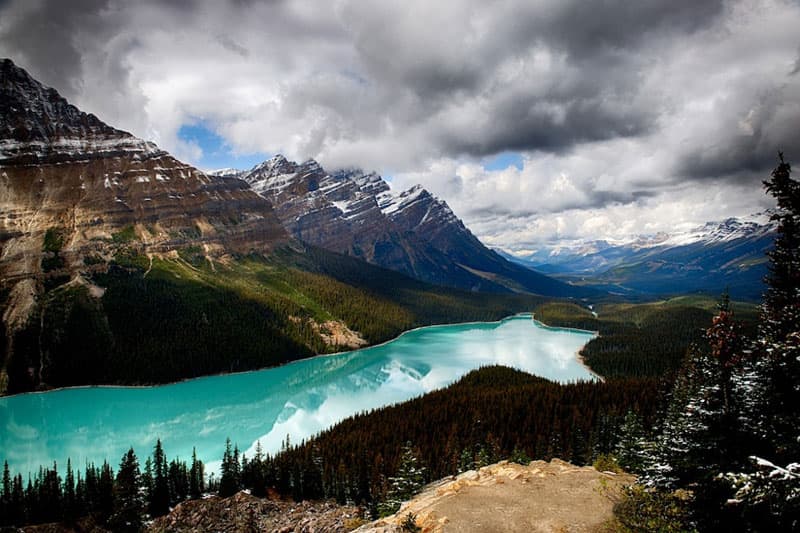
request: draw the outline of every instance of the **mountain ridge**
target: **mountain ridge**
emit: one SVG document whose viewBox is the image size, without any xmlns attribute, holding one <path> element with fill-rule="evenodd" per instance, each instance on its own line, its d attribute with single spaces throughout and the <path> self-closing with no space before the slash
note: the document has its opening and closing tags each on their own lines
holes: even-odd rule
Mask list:
<svg viewBox="0 0 800 533">
<path fill-rule="evenodd" d="M 272 158 L 239 175 L 257 192 L 272 202 L 279 218 L 289 233 L 299 240 L 339 253 L 350 255 L 431 283 L 471 290 L 495 292 L 527 292 L 554 296 L 585 295 L 591 292 L 556 281 L 530 269 L 509 262 L 481 243 L 455 214 L 446 203 L 419 185 L 397 193 L 376 173 L 353 168 L 328 172 L 314 160 L 298 163 L 289 161 L 281 154 Z"/>
<path fill-rule="evenodd" d="M 772 247 L 776 229 L 768 211 L 743 217 L 730 217 L 720 221 L 711 221 L 686 231 L 645 235 L 619 242 L 603 240 L 580 241 L 552 246 L 545 246 L 533 253 L 520 256 L 503 251 L 499 252 L 510 260 L 532 267 L 559 278 L 629 294 L 668 294 L 677 292 L 674 287 L 680 287 L 680 291 L 720 293 L 727 288 L 737 297 L 758 300 L 763 290 L 763 279 L 767 272 L 767 258 L 765 254 Z"/>
</svg>

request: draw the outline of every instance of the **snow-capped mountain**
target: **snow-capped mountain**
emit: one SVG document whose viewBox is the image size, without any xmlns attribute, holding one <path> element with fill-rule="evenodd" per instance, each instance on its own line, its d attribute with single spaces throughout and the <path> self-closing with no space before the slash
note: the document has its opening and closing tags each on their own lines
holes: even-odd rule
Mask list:
<svg viewBox="0 0 800 533">
<path fill-rule="evenodd" d="M 402 272 L 425 281 L 475 290 L 505 291 L 516 290 L 546 294 L 572 294 L 575 289 L 506 260 L 484 246 L 462 223 L 445 202 L 418 185 L 406 191 L 394 192 L 379 175 L 354 168 L 328 172 L 313 159 L 299 164 L 277 155 L 253 168 L 242 177 L 251 187 L 274 205 L 277 215 L 291 235 L 305 242 L 340 253 L 351 255 L 390 269 Z"/>
<path fill-rule="evenodd" d="M 720 292 L 727 286 L 735 296 L 746 298 L 759 298 L 762 292 L 767 260 L 765 253 L 772 247 L 776 226 L 770 219 L 770 212 L 765 212 L 745 217 L 709 222 L 688 231 L 641 236 L 625 242 L 593 241 L 577 241 L 542 247 L 534 253 L 518 256 L 503 253 L 507 258 L 561 278 L 601 286 L 613 290 L 667 293 L 693 291 Z"/>
<path fill-rule="evenodd" d="M 206 172 L 207 175 L 212 176 L 224 178 L 234 178 L 238 179 L 248 172 L 247 171 L 233 168 L 223 168 Z"/>
</svg>

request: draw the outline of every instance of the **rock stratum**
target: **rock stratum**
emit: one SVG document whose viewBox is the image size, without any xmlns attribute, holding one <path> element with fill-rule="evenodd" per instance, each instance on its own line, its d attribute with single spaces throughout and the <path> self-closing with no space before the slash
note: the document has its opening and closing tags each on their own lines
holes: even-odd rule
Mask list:
<svg viewBox="0 0 800 533">
<path fill-rule="evenodd" d="M 231 253 L 266 252 L 290 239 L 268 201 L 255 193 L 241 180 L 210 176 L 177 160 L 156 146 L 110 126 L 69 104 L 55 89 L 45 87 L 7 58 L 0 63 L 0 288 L 5 302 L 3 316 L 7 339 L 29 319 L 49 279 L 80 279 L 83 275 L 106 264 L 122 245 L 135 248 L 136 253 L 166 253 L 192 245 L 211 258 Z M 6 376 L 0 371 L 0 392 L 5 391 Z M 13 346 L 6 346 L 7 353 L 13 352 Z"/>
</svg>

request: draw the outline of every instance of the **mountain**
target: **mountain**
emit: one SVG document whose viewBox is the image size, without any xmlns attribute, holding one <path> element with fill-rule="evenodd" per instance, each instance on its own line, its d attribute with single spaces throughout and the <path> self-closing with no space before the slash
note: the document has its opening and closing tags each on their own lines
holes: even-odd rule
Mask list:
<svg viewBox="0 0 800 533">
<path fill-rule="evenodd" d="M 240 180 L 211 177 L 177 160 L 153 144 L 111 127 L 72 106 L 53 89 L 45 88 L 8 59 L 0 63 L 0 163 L 2 170 L 0 275 L 6 280 L 13 279 L 23 284 L 41 274 L 51 274 L 50 269 L 41 269 L 41 256 L 55 252 L 45 238 L 48 234 L 60 243 L 58 253 L 63 260 L 57 273 L 76 273 L 85 257 L 106 257 L 123 233 L 139 241 L 141 251 L 158 251 L 179 247 L 189 240 L 213 255 L 217 251 L 266 251 L 290 239 L 273 213 L 271 205 L 253 192 Z"/>
<path fill-rule="evenodd" d="M 728 288 L 734 297 L 758 300 L 763 290 L 763 279 L 767 272 L 767 252 L 772 246 L 775 235 L 776 224 L 769 220 L 769 213 L 759 213 L 749 217 L 731 218 L 716 222 L 710 222 L 686 232 L 666 233 L 640 237 L 628 242 L 615 243 L 603 240 L 567 243 L 546 247 L 521 257 L 506 253 L 505 257 L 561 279 L 598 287 L 615 292 L 661 294 L 681 292 L 702 292 L 717 294 Z"/>
<path fill-rule="evenodd" d="M 0 328 L 0 394 L 72 385 L 160 383 L 209 374 L 267 367 L 308 356 L 386 341 L 407 329 L 433 323 L 494 319 L 531 308 L 539 299 L 526 295 L 487 295 L 431 286 L 401 274 L 300 242 L 287 232 L 271 203 L 231 173 L 206 174 L 181 162 L 154 145 L 115 128 L 69 104 L 56 90 L 45 87 L 8 59 L 0 63 L 0 309 L 4 326 Z"/>
<path fill-rule="evenodd" d="M 528 292 L 545 295 L 572 296 L 588 293 L 508 261 L 483 245 L 453 212 L 446 203 L 418 185 L 395 194 L 379 175 L 350 168 L 329 173 L 313 160 L 298 164 L 278 155 L 248 171 L 242 178 L 274 205 L 276 214 L 290 234 L 299 240 L 339 253 L 350 255 L 428 282 L 471 290 L 498 292 Z"/>
</svg>

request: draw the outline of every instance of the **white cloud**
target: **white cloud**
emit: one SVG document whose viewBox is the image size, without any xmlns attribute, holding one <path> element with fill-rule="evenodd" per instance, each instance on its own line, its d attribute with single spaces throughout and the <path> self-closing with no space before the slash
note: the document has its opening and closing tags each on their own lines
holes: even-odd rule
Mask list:
<svg viewBox="0 0 800 533">
<path fill-rule="evenodd" d="M 800 76 L 797 72 L 800 6 L 791 0 L 647 1 L 633 3 L 615 0 L 588 9 L 584 2 L 547 0 L 475 3 L 462 1 L 373 2 L 368 0 L 239 2 L 190 0 L 166 4 L 154 1 L 88 0 L 77 6 L 53 0 L 11 1 L 0 6 L 0 50 L 44 82 L 55 86 L 75 104 L 114 125 L 150 139 L 192 163 L 203 155 L 199 146 L 179 139 L 180 126 L 199 121 L 215 130 L 236 153 L 281 152 L 294 159 L 314 157 L 327 167 L 356 165 L 394 175 L 394 187 L 420 182 L 447 201 L 480 238 L 491 244 L 514 248 L 531 247 L 542 240 L 648 232 L 750 212 L 766 204 L 759 185 L 781 148 L 791 160 L 800 158 Z M 504 151 L 523 153 L 524 167 L 488 172 L 480 165 L 484 157 Z"/>
</svg>

